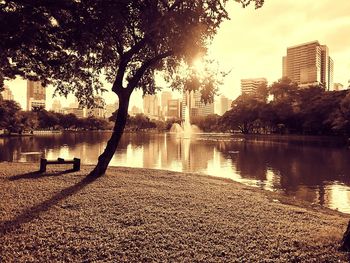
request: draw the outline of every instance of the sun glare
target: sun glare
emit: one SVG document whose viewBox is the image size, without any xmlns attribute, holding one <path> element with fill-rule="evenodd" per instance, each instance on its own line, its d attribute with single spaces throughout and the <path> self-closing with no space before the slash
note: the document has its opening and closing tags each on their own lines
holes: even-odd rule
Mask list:
<svg viewBox="0 0 350 263">
<path fill-rule="evenodd" d="M 205 70 L 205 65 L 203 61 L 203 59 L 199 58 L 198 58 L 193 61 L 192 66 L 194 69 L 197 75 L 202 76 L 204 74 Z"/>
</svg>

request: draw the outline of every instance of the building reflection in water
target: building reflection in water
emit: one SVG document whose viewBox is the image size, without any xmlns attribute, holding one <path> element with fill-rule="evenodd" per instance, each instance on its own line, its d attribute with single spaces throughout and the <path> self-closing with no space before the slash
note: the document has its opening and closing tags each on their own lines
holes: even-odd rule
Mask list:
<svg viewBox="0 0 350 263">
<path fill-rule="evenodd" d="M 263 189 L 276 191 L 345 212 L 350 212 L 350 176 L 349 149 L 332 147 L 303 146 L 286 143 L 277 143 L 269 141 L 243 140 L 221 135 L 198 135 L 190 139 L 184 139 L 173 134 L 131 133 L 125 133 L 122 138 L 117 151 L 111 162 L 111 166 L 126 166 L 163 169 L 177 171 L 205 173 L 210 175 L 228 178 Z M 58 157 L 67 158 L 80 157 L 83 164 L 95 164 L 98 157 L 103 151 L 110 136 L 110 132 L 94 132 L 78 133 L 68 132 L 61 135 L 46 135 L 31 137 L 9 138 L 0 138 L 0 161 L 38 162 L 42 155 L 52 160 Z"/>
</svg>

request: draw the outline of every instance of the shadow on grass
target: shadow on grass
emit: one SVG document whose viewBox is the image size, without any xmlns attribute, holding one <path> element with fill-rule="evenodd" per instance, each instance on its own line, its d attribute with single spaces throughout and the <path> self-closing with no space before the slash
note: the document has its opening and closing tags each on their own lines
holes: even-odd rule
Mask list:
<svg viewBox="0 0 350 263">
<path fill-rule="evenodd" d="M 73 195 L 85 187 L 89 184 L 93 183 L 93 182 L 100 177 L 87 176 L 79 182 L 65 189 L 64 189 L 57 193 L 49 199 L 39 204 L 29 208 L 25 210 L 14 218 L 6 221 L 0 222 L 0 235 L 7 234 L 14 231 L 19 228 L 24 224 L 29 222 L 39 217 L 43 213 L 49 210 L 53 206 L 65 199 Z"/>
<path fill-rule="evenodd" d="M 74 169 L 69 169 L 69 170 L 50 172 L 43 172 L 45 173 L 38 171 L 30 172 L 22 174 L 9 177 L 8 180 L 13 181 L 24 179 L 37 179 L 42 177 L 57 176 L 69 173 L 75 172 Z"/>
</svg>

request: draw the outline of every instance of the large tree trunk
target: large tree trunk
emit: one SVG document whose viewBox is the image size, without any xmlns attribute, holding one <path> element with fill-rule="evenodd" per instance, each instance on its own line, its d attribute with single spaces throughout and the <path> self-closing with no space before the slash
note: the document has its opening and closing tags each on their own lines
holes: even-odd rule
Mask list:
<svg viewBox="0 0 350 263">
<path fill-rule="evenodd" d="M 342 241 L 341 239 L 340 250 L 343 251 L 349 252 L 350 250 L 350 222 L 349 220 L 348 225 L 346 231 L 343 236 Z"/>
<path fill-rule="evenodd" d="M 99 156 L 97 165 L 95 167 L 90 173 L 89 176 L 99 176 L 103 175 L 106 171 L 109 164 L 112 158 L 115 153 L 122 135 L 126 124 L 127 118 L 130 95 L 126 92 L 122 94 L 118 94 L 119 100 L 119 107 L 112 135 L 108 142 L 106 147 L 103 153 Z"/>
</svg>

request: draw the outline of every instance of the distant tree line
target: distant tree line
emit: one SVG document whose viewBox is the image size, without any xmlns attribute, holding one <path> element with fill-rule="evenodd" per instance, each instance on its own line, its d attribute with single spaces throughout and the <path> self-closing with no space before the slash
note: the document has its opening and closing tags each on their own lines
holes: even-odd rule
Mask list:
<svg viewBox="0 0 350 263">
<path fill-rule="evenodd" d="M 349 90 L 339 91 L 327 91 L 321 86 L 313 86 L 306 88 L 302 88 L 287 78 L 283 78 L 269 86 L 261 85 L 254 95 L 243 94 L 233 101 L 231 109 L 221 116 L 215 114 L 204 117 L 197 116 L 191 117 L 191 123 L 197 125 L 203 132 L 239 132 L 245 134 L 291 134 L 314 135 L 350 135 L 350 94 Z M 22 111 L 19 104 L 14 101 L 0 100 L 0 129 L 6 129 L 11 132 L 19 132 L 40 129 L 63 129 L 96 130 L 112 129 L 112 123 L 116 118 L 118 110 L 108 119 L 104 119 L 93 117 L 79 118 L 73 114 L 62 114 L 37 108 L 32 111 Z M 164 121 L 152 120 L 144 114 L 138 114 L 134 116 L 127 115 L 126 130 L 131 131 L 151 130 L 160 131 L 169 131 L 174 122 L 181 124 L 181 119 L 175 118 Z M 268 100 L 269 97 L 274 99 Z"/>
<path fill-rule="evenodd" d="M 321 86 L 311 86 L 307 88 L 302 88 L 287 78 L 283 78 L 268 87 L 264 84 L 254 96 L 243 94 L 233 101 L 231 110 L 228 111 L 219 119 L 220 125 L 224 130 L 234 131 L 238 131 L 244 134 L 257 133 L 269 134 L 267 133 L 318 135 L 350 135 L 350 93 L 348 90 L 340 91 L 327 91 Z M 274 97 L 268 102 L 268 96 Z"/>
<path fill-rule="evenodd" d="M 0 100 L 0 129 L 5 129 L 11 133 L 16 133 L 29 132 L 35 130 L 69 130 L 67 129 L 76 130 L 104 130 L 108 129 L 111 130 L 117 114 L 117 110 L 113 115 L 107 119 L 99 118 L 92 116 L 85 118 L 79 118 L 74 114 L 64 114 L 48 111 L 40 107 L 35 108 L 31 111 L 23 111 L 18 103 L 12 100 Z M 150 120 L 150 118 L 141 113 L 134 116 L 128 115 L 127 119 L 126 130 L 131 131 L 138 131 L 152 129 L 162 131 L 169 130 L 174 122 L 180 123 L 180 119 L 170 119 L 166 121 L 160 121 Z"/>
<path fill-rule="evenodd" d="M 16 133 L 29 132 L 35 130 L 43 130 L 41 129 L 50 130 L 75 129 L 88 130 L 102 130 L 110 128 L 110 124 L 107 120 L 90 116 L 86 118 L 79 118 L 74 114 L 64 114 L 48 111 L 40 107 L 35 108 L 31 111 L 22 111 L 20 106 L 17 102 L 10 100 L 0 100 L 0 129 L 5 129 L 12 133 Z"/>
</svg>

